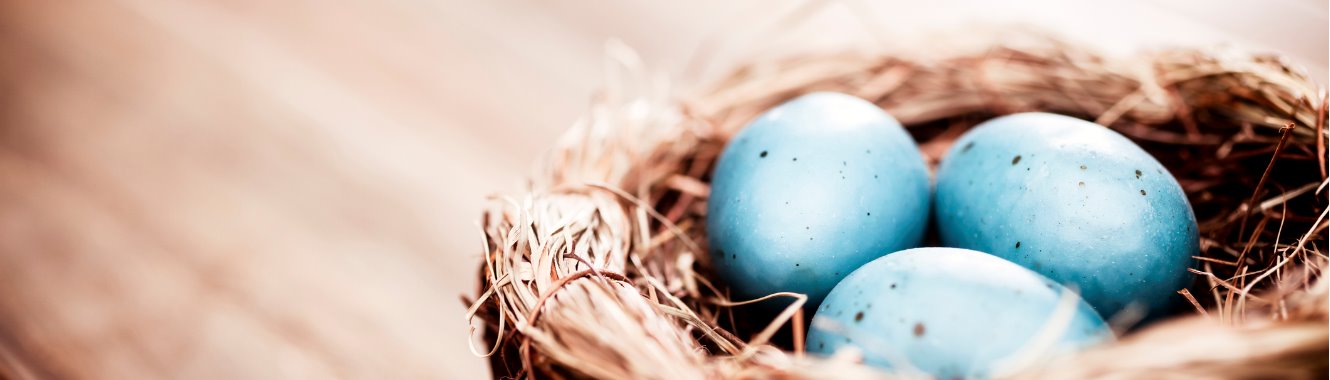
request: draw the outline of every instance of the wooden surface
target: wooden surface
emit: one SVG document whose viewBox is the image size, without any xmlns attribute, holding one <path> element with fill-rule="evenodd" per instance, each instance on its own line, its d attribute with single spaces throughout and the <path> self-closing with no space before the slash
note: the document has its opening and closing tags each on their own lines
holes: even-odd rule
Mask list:
<svg viewBox="0 0 1330 380">
<path fill-rule="evenodd" d="M 111 1 L 4 1 L 0 7 L 0 71 L 0 373 L 15 377 L 102 379 L 197 378 L 477 378 L 486 367 L 466 349 L 466 329 L 458 294 L 471 291 L 481 241 L 474 223 L 487 193 L 517 191 L 531 161 L 582 112 L 602 76 L 604 41 L 619 37 L 662 73 L 684 81 L 711 76 L 744 57 L 833 46 L 928 49 L 924 38 L 934 31 L 964 31 L 977 25 L 1034 24 L 1121 54 L 1141 47 L 1226 43 L 1286 53 L 1324 83 L 1327 73 L 1327 3 L 1307 0 L 1123 2 L 1091 6 L 1037 0 L 997 6 L 978 1 L 888 3 L 828 2 L 793 23 L 779 21 L 797 2 L 665 3 L 594 1 L 220 1 L 115 0 Z M 711 41 L 711 68 L 694 77 L 683 76 L 691 55 L 704 41 Z"/>
</svg>

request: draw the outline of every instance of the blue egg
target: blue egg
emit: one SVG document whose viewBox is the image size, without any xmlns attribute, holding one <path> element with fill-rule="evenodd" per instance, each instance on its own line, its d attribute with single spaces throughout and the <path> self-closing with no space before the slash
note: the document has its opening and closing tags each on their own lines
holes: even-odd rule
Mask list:
<svg viewBox="0 0 1330 380">
<path fill-rule="evenodd" d="M 1112 339 L 1112 333 L 1099 315 L 1073 292 L 1028 269 L 985 253 L 955 248 L 917 248 L 891 254 L 864 265 L 838 284 L 818 309 L 807 339 L 807 349 L 813 353 L 828 355 L 845 346 L 853 346 L 859 350 L 868 364 L 900 371 L 919 370 L 940 378 L 988 377 L 1003 366 L 1014 366 L 1022 358 L 1036 361 Z"/>
<path fill-rule="evenodd" d="M 706 220 L 713 266 L 732 288 L 735 298 L 751 298 L 778 292 L 795 292 L 809 295 L 809 307 L 816 305 L 839 280 L 864 263 L 891 252 L 919 245 L 929 216 L 930 190 L 928 175 L 921 153 L 898 121 L 870 102 L 840 93 L 811 93 L 790 101 L 761 114 L 727 144 L 714 170 Z"/>
<path fill-rule="evenodd" d="M 1198 225 L 1183 189 L 1164 167 L 1148 153 L 1123 136 L 1097 124 L 1065 116 L 1042 113 L 1026 113 L 997 118 L 981 124 L 958 139 L 939 167 L 936 188 L 936 216 L 940 235 L 945 245 L 985 251 L 1032 269 L 1056 281 L 1077 287 L 1083 297 L 1103 315 L 1111 316 L 1134 303 L 1153 316 L 1168 310 L 1177 292 L 1192 280 L 1187 270 L 1198 250 Z"/>
</svg>

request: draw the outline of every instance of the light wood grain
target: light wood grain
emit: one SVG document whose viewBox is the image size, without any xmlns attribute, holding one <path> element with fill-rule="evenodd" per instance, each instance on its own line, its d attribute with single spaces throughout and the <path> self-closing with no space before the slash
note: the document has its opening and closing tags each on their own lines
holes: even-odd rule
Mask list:
<svg viewBox="0 0 1330 380">
<path fill-rule="evenodd" d="M 1157 7 L 1138 2 L 1090 6 L 1038 0 L 995 7 L 978 1 L 900 3 L 834 2 L 777 35 L 761 33 L 794 2 L 683 3 L 613 2 L 457 1 L 319 2 L 113 0 L 102 2 L 33 1 L 3 3 L 0 13 L 0 352 L 0 366 L 16 376 L 71 378 L 473 378 L 484 375 L 483 361 L 469 354 L 458 294 L 471 291 L 480 240 L 473 223 L 488 193 L 518 191 L 530 162 L 581 113 L 601 78 L 603 41 L 616 37 L 636 48 L 650 65 L 674 78 L 699 80 L 753 55 L 838 46 L 908 48 L 931 29 L 961 30 L 975 24 L 1034 23 L 1123 53 L 1142 46 L 1227 43 L 1286 52 L 1326 80 L 1326 5 L 1318 2 L 1287 0 L 1264 3 L 1183 1 Z M 710 40 L 712 64 L 698 77 L 685 76 L 690 57 Z"/>
</svg>

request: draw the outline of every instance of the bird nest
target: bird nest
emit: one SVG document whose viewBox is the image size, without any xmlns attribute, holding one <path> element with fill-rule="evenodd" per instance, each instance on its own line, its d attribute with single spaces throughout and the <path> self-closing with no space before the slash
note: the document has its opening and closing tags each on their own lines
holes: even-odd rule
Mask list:
<svg viewBox="0 0 1330 380">
<path fill-rule="evenodd" d="M 1194 306 L 1187 313 L 1137 329 L 1127 330 L 1113 343 L 1051 361 L 1033 362 L 996 375 L 1005 378 L 1160 377 L 1323 377 L 1327 369 L 1327 283 L 1322 277 L 1327 226 L 1327 95 L 1323 88 L 1276 55 L 1256 55 L 1224 50 L 1164 49 L 1118 60 L 1042 37 L 1017 45 L 1009 43 L 928 59 L 899 54 L 816 54 L 753 63 L 740 68 L 708 88 L 681 99 L 655 91 L 633 55 L 625 49 L 610 49 L 623 79 L 598 96 L 587 117 L 568 132 L 542 162 L 526 194 L 493 198 L 481 219 L 483 257 L 476 294 L 465 297 L 474 326 L 483 329 L 472 350 L 489 357 L 494 377 L 627 379 L 892 377 L 900 375 L 865 367 L 853 351 L 822 359 L 805 355 L 799 345 L 808 318 L 795 306 L 778 313 L 751 313 L 712 279 L 704 229 L 709 176 L 725 142 L 759 113 L 809 91 L 835 91 L 855 95 L 881 106 L 905 125 L 933 167 L 957 136 L 981 121 L 1015 112 L 1042 111 L 1075 116 L 1113 128 L 1146 149 L 1172 172 L 1188 196 L 1199 221 L 1201 248 L 1191 269 L 1197 286 L 1178 290 L 1178 302 Z"/>
</svg>

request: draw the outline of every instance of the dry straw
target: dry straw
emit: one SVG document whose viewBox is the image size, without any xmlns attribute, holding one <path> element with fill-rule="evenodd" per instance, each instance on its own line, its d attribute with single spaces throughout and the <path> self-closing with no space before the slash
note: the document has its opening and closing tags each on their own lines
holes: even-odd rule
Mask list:
<svg viewBox="0 0 1330 380">
<path fill-rule="evenodd" d="M 750 313 L 736 320 L 735 305 L 709 278 L 704 227 L 709 172 L 725 141 L 755 115 L 787 99 L 812 91 L 841 91 L 876 102 L 908 126 L 932 164 L 966 128 L 997 115 L 1036 110 L 1078 116 L 1114 128 L 1150 151 L 1180 180 L 1200 219 L 1202 249 L 1194 269 L 1198 292 L 1180 291 L 1178 298 L 1194 305 L 1194 312 L 1129 333 L 1111 345 L 1051 361 L 1033 362 L 1005 374 L 1013 378 L 1184 378 L 1323 377 L 1327 369 L 1327 283 L 1320 275 L 1326 263 L 1326 91 L 1276 56 L 1244 54 L 1226 50 L 1166 50 L 1115 61 L 1048 38 L 1029 38 L 928 61 L 901 55 L 817 55 L 762 62 L 743 67 L 699 95 L 676 101 L 642 73 L 640 61 L 625 47 L 611 45 L 610 55 L 618 71 L 585 119 L 560 140 L 525 195 L 495 198 L 482 220 L 478 244 L 484 255 L 477 294 L 468 297 L 468 318 L 484 330 L 472 348 L 490 359 L 495 377 L 631 379 L 918 377 L 909 373 L 881 373 L 858 364 L 855 351 L 823 359 L 804 357 L 789 335 L 801 335 L 805 318 L 793 309 L 754 324 Z"/>
</svg>

